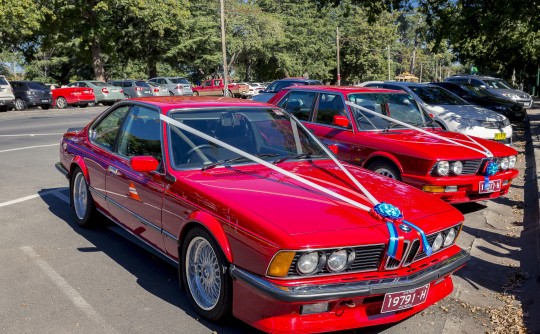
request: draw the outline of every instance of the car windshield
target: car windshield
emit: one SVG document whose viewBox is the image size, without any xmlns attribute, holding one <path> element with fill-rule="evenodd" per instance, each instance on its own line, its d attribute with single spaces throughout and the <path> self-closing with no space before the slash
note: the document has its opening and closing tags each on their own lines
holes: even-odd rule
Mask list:
<svg viewBox="0 0 540 334">
<path fill-rule="evenodd" d="M 463 84 L 462 87 L 469 92 L 469 94 L 475 97 L 485 97 L 493 95 L 491 94 L 484 88 L 472 85 L 473 84 Z"/>
<path fill-rule="evenodd" d="M 189 84 L 189 81 L 185 78 L 172 78 L 169 80 L 173 83 L 178 84 Z"/>
<path fill-rule="evenodd" d="M 467 105 L 467 103 L 459 97 L 440 87 L 434 86 L 410 86 L 409 88 L 424 102 L 431 105 Z"/>
<path fill-rule="evenodd" d="M 266 108 L 240 107 L 238 108 L 225 108 L 188 111 L 172 111 L 170 117 L 184 124 L 246 152 L 272 162 L 277 163 L 299 159 L 312 159 L 327 158 L 319 141 L 312 138 L 300 123 L 291 118 L 289 114 L 278 108 Z M 169 128 L 169 133 L 172 161 L 173 167 L 179 169 L 199 169 L 219 161 L 229 161 L 236 158 L 235 163 L 251 163 L 246 159 L 238 159 L 240 155 L 172 125 Z"/>
<path fill-rule="evenodd" d="M 382 115 L 390 117 L 411 125 L 421 127 L 431 125 L 431 119 L 420 109 L 411 96 L 407 94 L 389 93 L 357 93 L 348 95 L 348 100 L 360 106 Z M 352 108 L 354 115 L 356 121 L 359 129 L 364 130 L 383 130 L 391 128 L 404 128 L 404 126 L 384 119 L 375 115 L 369 113 L 358 108 Z"/>
<path fill-rule="evenodd" d="M 0 85 L 8 85 L 8 83 L 5 79 L 4 77 L 0 77 Z"/>
<path fill-rule="evenodd" d="M 515 89 L 511 84 L 501 79 L 487 79 L 483 80 L 487 85 L 489 88 L 496 89 Z"/>
<path fill-rule="evenodd" d="M 40 82 L 28 82 L 27 84 L 30 89 L 41 90 L 49 90 L 49 88 L 42 83 Z"/>
<path fill-rule="evenodd" d="M 111 85 L 104 82 L 96 81 L 92 81 L 91 84 L 99 87 L 106 87 Z"/>
<path fill-rule="evenodd" d="M 136 86 L 141 87 L 145 87 L 149 88 L 150 87 L 146 82 L 142 81 L 136 81 Z"/>
</svg>

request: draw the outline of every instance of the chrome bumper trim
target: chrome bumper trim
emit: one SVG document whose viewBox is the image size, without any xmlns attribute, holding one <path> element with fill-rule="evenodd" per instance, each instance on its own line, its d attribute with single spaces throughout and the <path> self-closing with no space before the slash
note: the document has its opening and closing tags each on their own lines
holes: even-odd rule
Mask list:
<svg viewBox="0 0 540 334">
<path fill-rule="evenodd" d="M 467 263 L 471 255 L 462 249 L 460 252 L 449 258 L 410 275 L 392 278 L 345 283 L 341 283 L 320 285 L 300 285 L 292 287 L 279 285 L 270 282 L 264 278 L 244 270 L 232 265 L 230 271 L 233 278 L 240 280 L 277 300 L 285 302 L 311 302 L 325 300 L 332 300 L 344 298 L 361 297 L 369 296 L 414 289 L 423 286 L 432 282 L 451 273 Z"/>
</svg>

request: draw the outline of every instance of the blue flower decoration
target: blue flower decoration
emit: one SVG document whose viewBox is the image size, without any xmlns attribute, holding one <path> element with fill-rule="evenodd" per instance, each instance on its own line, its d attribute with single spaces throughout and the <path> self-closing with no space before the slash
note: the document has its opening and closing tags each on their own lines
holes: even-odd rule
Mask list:
<svg viewBox="0 0 540 334">
<path fill-rule="evenodd" d="M 374 206 L 374 211 L 381 216 L 385 218 L 392 219 L 400 219 L 403 217 L 402 214 L 398 208 L 390 204 L 383 202 L 380 203 Z"/>
<path fill-rule="evenodd" d="M 485 176 L 490 176 L 494 175 L 498 172 L 499 168 L 499 165 L 495 162 L 492 161 L 487 164 L 487 165 L 484 172 Z"/>
</svg>

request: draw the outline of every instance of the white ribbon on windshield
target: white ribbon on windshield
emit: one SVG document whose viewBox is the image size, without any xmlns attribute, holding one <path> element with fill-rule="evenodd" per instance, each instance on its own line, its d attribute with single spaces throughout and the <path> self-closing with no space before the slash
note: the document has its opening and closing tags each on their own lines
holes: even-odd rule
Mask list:
<svg viewBox="0 0 540 334">
<path fill-rule="evenodd" d="M 262 159 L 237 148 L 195 129 L 169 117 L 162 114 L 160 114 L 160 119 L 165 122 L 171 125 L 179 128 L 201 138 L 224 148 L 273 170 L 306 185 L 316 189 L 326 194 L 359 208 L 368 212 L 371 211 L 371 208 L 358 202 L 319 185 L 300 176 L 285 170 Z M 329 156 L 364 193 L 373 204 L 377 204 L 379 203 L 346 169 L 330 152 Z M 321 146 L 328 155 L 329 151 L 323 143 Z M 313 135 L 308 130 L 307 132 Z"/>
<path fill-rule="evenodd" d="M 400 121 L 396 119 L 383 115 L 373 111 L 349 101 L 344 102 L 350 106 L 356 108 L 360 110 L 387 120 L 401 125 L 428 135 L 456 145 L 464 147 L 478 152 L 484 154 L 487 158 L 492 158 L 493 156 L 492 152 L 488 149 L 467 135 L 465 135 L 471 142 L 477 145 L 482 148 L 482 150 L 453 140 L 448 138 L 443 137 L 433 133 Z"/>
</svg>

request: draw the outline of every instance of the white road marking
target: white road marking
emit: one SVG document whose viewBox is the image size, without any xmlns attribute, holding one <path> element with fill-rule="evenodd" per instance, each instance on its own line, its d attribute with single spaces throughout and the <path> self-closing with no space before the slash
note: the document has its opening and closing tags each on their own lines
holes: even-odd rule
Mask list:
<svg viewBox="0 0 540 334">
<path fill-rule="evenodd" d="M 24 246 L 20 248 L 48 277 L 71 301 L 74 305 L 82 311 L 91 319 L 100 325 L 103 329 L 103 333 L 120 333 L 103 319 L 97 311 L 59 274 L 43 259 L 37 254 L 31 246 Z"/>
<path fill-rule="evenodd" d="M 56 144 L 39 145 L 26 147 L 3 150 L 0 150 L 0 153 L 2 153 L 14 151 L 30 149 L 35 148 L 48 147 L 53 146 L 57 146 L 61 145 L 58 143 L 54 143 Z"/>
<path fill-rule="evenodd" d="M 54 133 L 36 134 L 14 134 L 0 135 L 0 137 L 9 137 L 26 136 L 32 137 L 35 136 L 41 136 L 58 135 L 62 135 L 66 132 L 60 133 Z"/>
<path fill-rule="evenodd" d="M 28 196 L 27 196 L 13 200 L 1 203 L 0 202 L 0 207 L 3 207 L 19 203 L 37 198 L 45 195 L 52 194 L 64 201 L 68 202 L 69 204 L 69 198 L 61 193 L 60 194 L 61 189 L 53 189 L 55 190 L 51 190 L 45 191 L 40 194 L 36 194 Z"/>
</svg>

